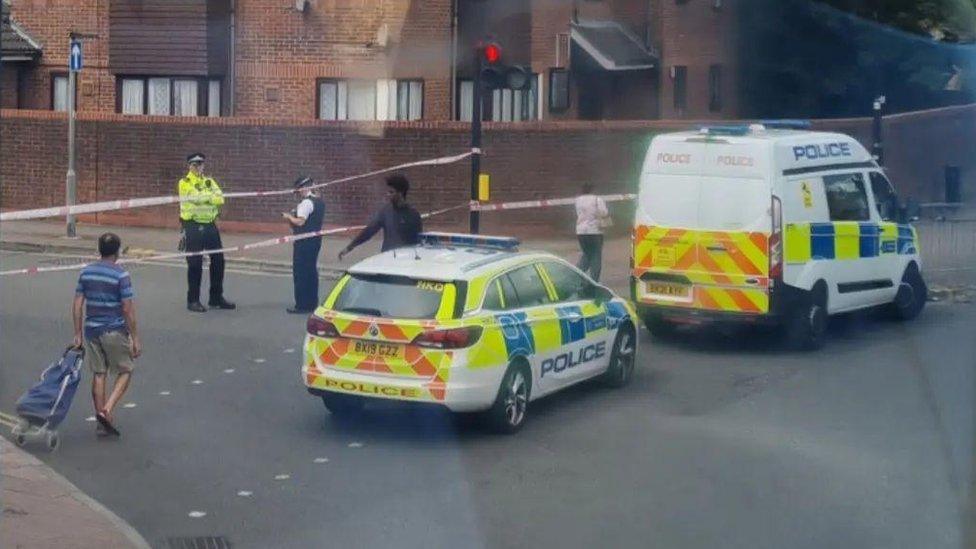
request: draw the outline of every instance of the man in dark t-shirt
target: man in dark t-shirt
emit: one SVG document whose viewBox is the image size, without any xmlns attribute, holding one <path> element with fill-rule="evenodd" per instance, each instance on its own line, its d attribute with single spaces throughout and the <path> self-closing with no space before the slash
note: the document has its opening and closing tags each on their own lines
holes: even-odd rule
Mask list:
<svg viewBox="0 0 976 549">
<path fill-rule="evenodd" d="M 389 203 L 377 212 L 369 223 L 338 255 L 340 260 L 356 247 L 372 238 L 379 230 L 383 229 L 383 238 L 382 251 L 408 246 L 413 246 L 419 244 L 419 234 L 423 231 L 421 215 L 405 201 L 409 188 L 409 183 L 405 176 L 399 175 L 392 175 L 386 179 L 387 191 Z"/>
</svg>

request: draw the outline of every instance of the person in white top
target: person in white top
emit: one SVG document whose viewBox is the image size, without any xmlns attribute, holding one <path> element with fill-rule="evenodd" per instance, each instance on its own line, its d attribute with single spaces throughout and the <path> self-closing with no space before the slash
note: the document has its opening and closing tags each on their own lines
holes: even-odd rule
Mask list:
<svg viewBox="0 0 976 549">
<path fill-rule="evenodd" d="M 602 265 L 603 229 L 610 225 L 610 217 L 606 204 L 602 198 L 593 194 L 593 183 L 584 183 L 582 187 L 582 194 L 575 199 L 575 206 L 577 217 L 576 230 L 582 253 L 578 264 L 578 268 L 589 275 L 594 281 L 599 281 Z"/>
</svg>

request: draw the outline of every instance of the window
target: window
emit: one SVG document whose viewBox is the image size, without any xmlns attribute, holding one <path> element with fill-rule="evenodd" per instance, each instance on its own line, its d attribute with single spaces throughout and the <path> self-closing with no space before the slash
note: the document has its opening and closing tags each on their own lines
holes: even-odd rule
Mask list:
<svg viewBox="0 0 976 549">
<path fill-rule="evenodd" d="M 177 116 L 221 116 L 221 81 L 217 79 L 186 77 L 162 77 L 121 77 L 118 81 L 117 111 L 123 114 Z"/>
<path fill-rule="evenodd" d="M 526 90 L 499 89 L 486 91 L 487 99 L 487 107 L 482 109 L 482 119 L 487 120 L 505 122 L 535 120 L 539 119 L 538 106 L 538 90 L 539 78 L 538 74 L 532 74 L 530 78 L 531 88 Z M 468 122 L 472 120 L 474 109 L 474 83 L 470 80 L 460 80 L 458 88 L 458 120 Z"/>
<path fill-rule="evenodd" d="M 554 262 L 547 262 L 545 267 L 551 281 L 556 291 L 559 301 L 574 301 L 585 299 L 586 290 L 590 287 L 590 283 L 586 280 L 577 272 L 565 264 Z"/>
<path fill-rule="evenodd" d="M 683 113 L 687 107 L 687 66 L 673 66 L 673 108 L 679 113 Z"/>
<path fill-rule="evenodd" d="M 565 69 L 551 69 L 549 75 L 549 110 L 552 112 L 558 112 L 568 110 L 570 103 L 569 72 Z"/>
<path fill-rule="evenodd" d="M 455 294 L 456 284 L 424 281 L 401 276 L 353 274 L 343 287 L 334 305 L 335 310 L 380 317 L 411 319 L 434 319 L 442 308 L 442 301 L 451 297 L 463 303 L 463 295 Z"/>
<path fill-rule="evenodd" d="M 883 221 L 894 221 L 897 215 L 898 207 L 898 201 L 897 196 L 888 180 L 881 173 L 875 172 L 870 172 L 870 177 L 872 192 L 879 215 Z"/>
<path fill-rule="evenodd" d="M 324 120 L 420 120 L 423 115 L 423 80 L 397 80 L 391 79 L 369 80 L 329 80 L 319 80 L 318 87 L 318 118 Z"/>
<path fill-rule="evenodd" d="M 483 308 L 486 310 L 495 311 L 510 310 L 519 308 L 521 303 L 509 275 L 502 275 L 490 283 L 484 302 Z"/>
<path fill-rule="evenodd" d="M 533 265 L 519 268 L 511 272 L 508 276 L 517 296 L 521 307 L 530 307 L 550 303 L 550 298 L 536 267 Z"/>
<path fill-rule="evenodd" d="M 68 96 L 68 76 L 64 74 L 56 74 L 52 76 L 52 110 L 66 112 L 68 109 L 68 104 L 67 100 Z"/>
<path fill-rule="evenodd" d="M 722 77 L 721 65 L 714 64 L 709 67 L 709 110 L 713 112 L 722 111 L 722 99 L 721 95 Z"/>
<path fill-rule="evenodd" d="M 472 122 L 473 118 L 474 107 L 473 104 L 473 94 L 474 84 L 472 80 L 461 80 L 458 87 L 458 111 L 456 114 L 458 121 Z"/>
<path fill-rule="evenodd" d="M 864 221 L 869 220 L 870 216 L 863 175 L 859 173 L 825 176 L 823 177 L 830 216 L 831 221 Z"/>
<path fill-rule="evenodd" d="M 485 296 L 483 308 L 492 311 L 498 311 L 503 310 L 502 293 L 500 280 L 496 279 L 495 281 L 491 282 Z"/>
</svg>

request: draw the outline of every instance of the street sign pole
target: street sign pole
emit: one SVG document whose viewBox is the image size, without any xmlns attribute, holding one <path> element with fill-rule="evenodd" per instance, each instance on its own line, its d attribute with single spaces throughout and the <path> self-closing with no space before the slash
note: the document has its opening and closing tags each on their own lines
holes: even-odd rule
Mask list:
<svg viewBox="0 0 976 549">
<path fill-rule="evenodd" d="M 75 141 L 76 119 L 75 100 L 77 80 L 77 74 L 81 69 L 82 62 L 81 51 L 81 44 L 72 36 L 69 45 L 69 72 L 67 96 L 68 128 L 68 153 L 66 181 L 66 204 L 70 206 L 76 203 L 76 195 L 77 179 L 75 166 L 76 146 Z M 66 237 L 71 238 L 76 238 L 76 217 L 69 213 L 66 217 Z"/>
</svg>

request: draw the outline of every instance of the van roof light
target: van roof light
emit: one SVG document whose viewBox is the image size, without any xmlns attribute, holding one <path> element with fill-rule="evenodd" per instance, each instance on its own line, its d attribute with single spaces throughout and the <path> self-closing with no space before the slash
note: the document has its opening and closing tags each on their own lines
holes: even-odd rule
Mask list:
<svg viewBox="0 0 976 549">
<path fill-rule="evenodd" d="M 781 129 L 804 130 L 811 130 L 812 124 L 809 120 L 791 119 L 781 119 L 777 120 L 765 120 L 760 122 L 766 129 Z"/>
<path fill-rule="evenodd" d="M 699 133 L 706 135 L 716 135 L 739 136 L 747 135 L 750 131 L 750 127 L 743 125 L 721 125 L 719 126 L 703 126 L 699 128 Z"/>
<path fill-rule="evenodd" d="M 424 246 L 440 246 L 461 247 L 515 251 L 520 243 L 518 239 L 513 237 L 493 236 L 487 236 L 459 233 L 433 232 L 424 232 L 419 235 L 420 244 Z"/>
</svg>

